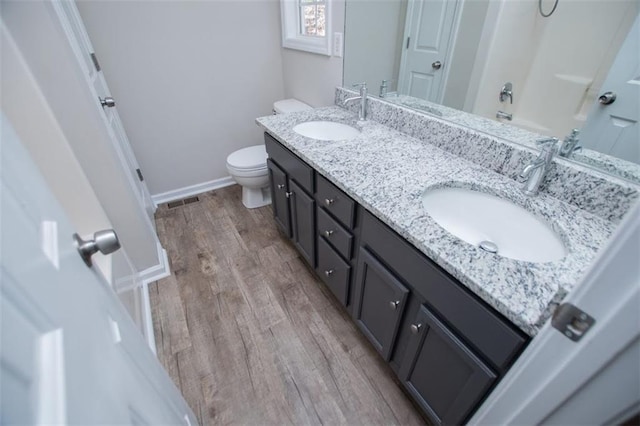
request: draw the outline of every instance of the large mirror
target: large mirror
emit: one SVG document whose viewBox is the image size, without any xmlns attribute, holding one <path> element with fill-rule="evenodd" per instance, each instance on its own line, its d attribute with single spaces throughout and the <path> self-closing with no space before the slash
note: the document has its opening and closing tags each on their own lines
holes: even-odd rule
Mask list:
<svg viewBox="0 0 640 426">
<path fill-rule="evenodd" d="M 580 129 L 578 150 L 565 153 L 570 159 L 601 167 L 610 172 L 640 183 L 640 131 L 638 122 L 640 113 L 640 26 L 638 22 L 639 0 L 346 0 L 344 87 L 367 81 L 370 94 L 398 104 L 438 115 L 445 119 L 453 109 L 484 117 L 538 134 L 565 138 L 574 129 Z"/>
</svg>

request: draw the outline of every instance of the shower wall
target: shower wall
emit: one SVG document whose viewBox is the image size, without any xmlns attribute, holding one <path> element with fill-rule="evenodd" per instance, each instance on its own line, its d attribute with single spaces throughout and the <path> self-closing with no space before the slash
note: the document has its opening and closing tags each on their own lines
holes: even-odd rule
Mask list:
<svg viewBox="0 0 640 426">
<path fill-rule="evenodd" d="M 543 18 L 538 11 L 538 0 L 501 0 L 487 53 L 477 97 L 472 112 L 491 118 L 500 110 L 514 114 L 512 124 L 534 131 L 562 137 L 575 127 L 582 128 L 590 106 L 597 97 L 601 85 L 634 19 L 637 9 L 636 0 L 595 1 L 591 0 L 559 0 L 556 11 L 549 18 Z M 513 104 L 501 103 L 498 98 L 501 87 L 508 81 L 513 82 Z M 543 8 L 547 13 L 553 6 L 553 1 L 543 0 Z"/>
</svg>

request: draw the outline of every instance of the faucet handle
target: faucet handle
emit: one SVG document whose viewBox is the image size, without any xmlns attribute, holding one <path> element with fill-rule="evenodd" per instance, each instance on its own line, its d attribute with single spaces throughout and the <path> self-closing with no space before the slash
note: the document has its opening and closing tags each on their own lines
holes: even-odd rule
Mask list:
<svg viewBox="0 0 640 426">
<path fill-rule="evenodd" d="M 353 85 L 353 87 L 359 87 L 360 95 L 363 99 L 366 98 L 367 92 L 367 83 L 365 82 L 361 83 L 358 83 Z"/>
<path fill-rule="evenodd" d="M 579 129 L 573 129 L 570 134 L 565 138 L 568 139 L 574 139 L 579 135 L 580 131 Z"/>
<path fill-rule="evenodd" d="M 552 147 L 557 145 L 560 139 L 553 137 L 549 138 L 545 138 L 536 140 L 536 146 L 540 147 L 543 149 L 547 147 Z"/>
</svg>

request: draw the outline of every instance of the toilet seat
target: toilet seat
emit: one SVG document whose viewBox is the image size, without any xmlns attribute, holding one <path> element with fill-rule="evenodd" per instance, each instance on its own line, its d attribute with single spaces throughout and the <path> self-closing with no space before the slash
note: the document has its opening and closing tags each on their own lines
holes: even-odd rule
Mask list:
<svg viewBox="0 0 640 426">
<path fill-rule="evenodd" d="M 227 166 L 231 169 L 241 173 L 246 172 L 252 172 L 260 170 L 264 171 L 267 167 L 267 154 L 265 145 L 255 145 L 235 151 L 227 157 Z"/>
<path fill-rule="evenodd" d="M 268 169 L 265 163 L 264 167 L 252 169 L 239 169 L 231 166 L 227 163 L 227 169 L 232 176 L 243 177 L 257 177 L 261 176 L 268 175 Z"/>
</svg>

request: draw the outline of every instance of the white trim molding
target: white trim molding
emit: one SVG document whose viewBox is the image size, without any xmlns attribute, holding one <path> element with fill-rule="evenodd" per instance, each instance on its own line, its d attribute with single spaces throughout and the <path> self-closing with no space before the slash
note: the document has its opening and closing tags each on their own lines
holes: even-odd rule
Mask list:
<svg viewBox="0 0 640 426">
<path fill-rule="evenodd" d="M 304 51 L 329 56 L 331 56 L 331 4 L 332 0 L 326 0 L 325 7 L 325 36 L 309 36 L 301 34 L 300 28 L 301 24 L 300 19 L 300 0 L 280 0 L 281 10 L 282 38 L 282 46 L 286 48 Z"/>
<path fill-rule="evenodd" d="M 153 266 L 142 271 L 138 273 L 138 282 L 145 284 L 164 278 L 170 275 L 170 266 L 167 253 L 165 249 L 158 243 L 157 245 L 159 264 Z"/>
<path fill-rule="evenodd" d="M 152 198 L 153 202 L 157 205 L 181 199 L 209 191 L 237 184 L 230 175 L 222 178 L 217 179 L 173 190 L 153 195 Z"/>
<path fill-rule="evenodd" d="M 171 274 L 168 256 L 166 250 L 158 243 L 157 247 L 158 253 L 159 264 L 141 271 L 138 275 L 138 282 L 142 289 L 142 295 L 143 297 L 142 304 L 144 336 L 146 337 L 149 346 L 154 354 L 157 354 L 155 336 L 149 294 L 148 284 L 166 277 Z"/>
</svg>

